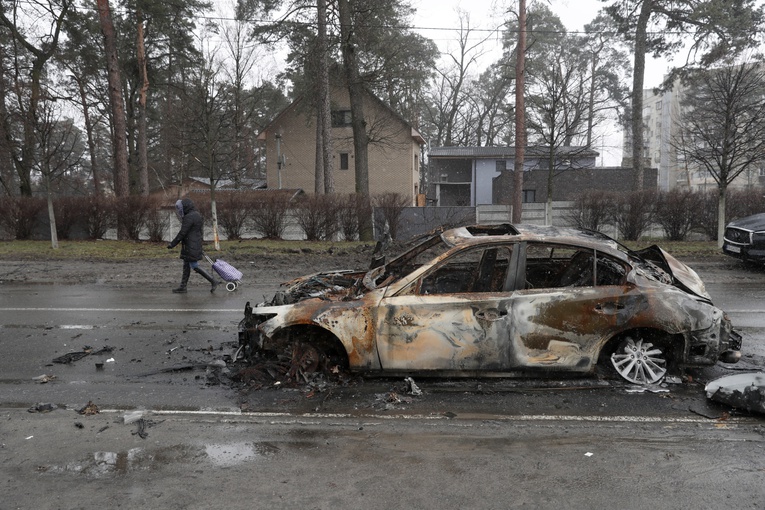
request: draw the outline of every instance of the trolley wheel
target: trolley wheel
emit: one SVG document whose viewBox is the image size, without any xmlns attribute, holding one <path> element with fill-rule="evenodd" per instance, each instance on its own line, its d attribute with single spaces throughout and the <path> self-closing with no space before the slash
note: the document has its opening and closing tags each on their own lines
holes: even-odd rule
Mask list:
<svg viewBox="0 0 765 510">
<path fill-rule="evenodd" d="M 226 285 L 226 289 L 227 291 L 232 292 L 236 290 L 238 285 L 237 284 L 236 282 L 228 282 Z"/>
</svg>

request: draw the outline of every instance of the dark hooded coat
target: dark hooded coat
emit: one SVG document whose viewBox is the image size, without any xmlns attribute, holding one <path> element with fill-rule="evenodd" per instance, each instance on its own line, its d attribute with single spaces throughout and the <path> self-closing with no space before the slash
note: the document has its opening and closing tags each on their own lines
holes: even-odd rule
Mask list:
<svg viewBox="0 0 765 510">
<path fill-rule="evenodd" d="M 169 248 L 175 247 L 180 242 L 181 246 L 180 258 L 187 261 L 200 261 L 203 257 L 203 219 L 200 213 L 196 209 L 191 199 L 185 198 L 181 201 L 183 208 L 183 216 L 181 220 L 181 228 L 179 232 L 169 245 Z"/>
</svg>

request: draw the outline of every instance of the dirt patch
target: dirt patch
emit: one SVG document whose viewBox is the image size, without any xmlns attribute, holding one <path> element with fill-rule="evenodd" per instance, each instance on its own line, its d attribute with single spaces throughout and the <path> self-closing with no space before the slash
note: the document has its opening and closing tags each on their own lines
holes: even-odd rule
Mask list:
<svg viewBox="0 0 765 510">
<path fill-rule="evenodd" d="M 182 263 L 174 251 L 165 258 L 118 262 L 107 262 L 95 260 L 0 260 L 0 284 L 91 284 L 117 286 L 173 286 L 180 278 Z M 253 256 L 223 257 L 244 274 L 243 280 L 273 286 L 301 275 L 336 269 L 361 269 L 369 267 L 373 249 L 364 247 L 360 249 L 315 251 L 307 249 L 292 252 Z M 209 267 L 206 261 L 202 261 L 203 266 Z"/>
</svg>

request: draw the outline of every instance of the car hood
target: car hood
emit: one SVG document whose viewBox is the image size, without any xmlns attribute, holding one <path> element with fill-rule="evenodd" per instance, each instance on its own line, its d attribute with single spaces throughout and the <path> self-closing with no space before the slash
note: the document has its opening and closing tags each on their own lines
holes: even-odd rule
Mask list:
<svg viewBox="0 0 765 510">
<path fill-rule="evenodd" d="M 656 244 L 645 249 L 636 252 L 641 258 L 658 266 L 672 277 L 672 285 L 692 294 L 711 302 L 711 299 L 705 288 L 704 283 L 695 271 L 685 264 L 679 261 Z"/>
<path fill-rule="evenodd" d="M 761 213 L 735 220 L 730 222 L 727 226 L 734 227 L 744 229 L 752 231 L 761 231 L 765 230 L 765 213 Z"/>
<path fill-rule="evenodd" d="M 366 273 L 363 271 L 341 270 L 316 273 L 299 277 L 287 282 L 283 283 L 271 301 L 266 302 L 261 305 L 275 306 L 295 303 L 307 299 L 318 298 L 326 300 L 347 300 L 363 294 L 365 290 L 361 284 L 361 280 Z"/>
</svg>

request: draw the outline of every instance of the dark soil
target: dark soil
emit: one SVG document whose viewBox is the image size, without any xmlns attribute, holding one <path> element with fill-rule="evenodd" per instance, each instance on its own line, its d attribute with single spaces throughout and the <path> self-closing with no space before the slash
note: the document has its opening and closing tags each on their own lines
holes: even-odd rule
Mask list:
<svg viewBox="0 0 765 510">
<path fill-rule="evenodd" d="M 162 259 L 156 259 L 120 262 L 91 260 L 0 260 L 0 284 L 17 283 L 44 284 L 94 284 L 116 286 L 171 286 L 179 280 L 182 263 L 174 252 Z M 254 256 L 225 257 L 226 261 L 241 271 L 245 280 L 275 287 L 280 283 L 305 274 L 337 269 L 368 269 L 372 254 L 372 249 L 364 248 L 356 250 L 313 251 L 309 250 Z M 209 265 L 203 260 L 201 264 L 209 270 Z"/>
</svg>

